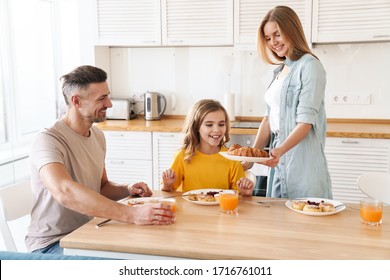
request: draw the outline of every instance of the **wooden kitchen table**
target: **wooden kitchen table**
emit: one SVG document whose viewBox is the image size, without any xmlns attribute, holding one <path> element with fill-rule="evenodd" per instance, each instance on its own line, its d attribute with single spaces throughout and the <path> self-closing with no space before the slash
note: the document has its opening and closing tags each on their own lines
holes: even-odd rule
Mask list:
<svg viewBox="0 0 390 280">
<path fill-rule="evenodd" d="M 356 209 L 348 207 L 343 211 L 331 216 L 308 216 L 293 211 L 285 206 L 285 200 L 272 199 L 260 197 L 243 198 L 248 201 L 267 201 L 270 207 L 265 207 L 240 200 L 238 216 L 219 213 L 219 206 L 203 206 L 186 201 L 181 197 L 177 197 L 177 203 L 176 224 L 161 226 L 143 226 L 112 221 L 99 228 L 94 226 L 104 219 L 96 218 L 63 238 L 60 244 L 65 249 L 64 253 L 70 255 L 80 255 L 130 259 L 167 259 L 178 258 L 201 259 L 269 259 L 273 260 L 308 259 L 337 260 L 346 259 L 350 260 L 363 259 L 390 259 L 390 206 L 384 207 L 383 224 L 378 227 L 371 227 L 361 224 L 359 214 L 358 205 L 350 205 Z M 169 196 L 173 194 L 155 191 L 155 195 Z"/>
</svg>

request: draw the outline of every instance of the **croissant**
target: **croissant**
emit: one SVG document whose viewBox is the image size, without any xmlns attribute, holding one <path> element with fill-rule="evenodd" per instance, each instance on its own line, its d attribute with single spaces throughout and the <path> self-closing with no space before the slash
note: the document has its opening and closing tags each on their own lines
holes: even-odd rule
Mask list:
<svg viewBox="0 0 390 280">
<path fill-rule="evenodd" d="M 240 156 L 251 157 L 268 157 L 268 153 L 264 150 L 261 150 L 257 148 L 244 147 L 238 144 L 234 144 L 229 148 L 228 153 L 230 155 Z"/>
</svg>

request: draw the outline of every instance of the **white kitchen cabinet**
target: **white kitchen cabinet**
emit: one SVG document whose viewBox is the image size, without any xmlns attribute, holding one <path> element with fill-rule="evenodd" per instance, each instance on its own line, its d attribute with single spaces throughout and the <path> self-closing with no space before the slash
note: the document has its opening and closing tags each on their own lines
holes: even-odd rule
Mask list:
<svg viewBox="0 0 390 280">
<path fill-rule="evenodd" d="M 161 15 L 160 0 L 96 0 L 97 16 L 97 45 L 122 46 L 161 46 Z"/>
<path fill-rule="evenodd" d="M 233 45 L 233 0 L 138 0 L 96 0 L 97 14 L 97 39 L 98 45 L 119 46 L 209 46 Z"/>
<path fill-rule="evenodd" d="M 346 202 L 352 202 L 357 203 L 361 198 L 366 197 L 359 189 L 357 185 L 357 179 L 362 173 L 375 171 L 378 172 L 385 172 L 390 173 L 390 140 L 386 139 L 374 139 L 352 138 L 332 138 L 326 138 L 326 143 L 325 152 L 327 159 L 332 182 L 333 195 L 334 199 Z"/>
<path fill-rule="evenodd" d="M 350 42 L 375 41 L 381 41 L 390 40 L 390 1 L 386 0 L 366 1 L 346 0 L 342 1 L 336 0 L 313 0 L 313 32 L 312 39 L 313 43 L 327 43 Z"/>
<path fill-rule="evenodd" d="M 311 30 L 311 0 L 299 0 L 295 1 L 275 0 L 268 0 L 264 1 L 254 0 L 234 0 L 234 38 L 235 44 L 246 48 L 255 49 L 257 44 L 257 33 L 259 25 L 266 14 L 269 10 L 278 5 L 286 5 L 292 8 L 298 14 L 304 29 L 307 41 L 310 42 Z"/>
<path fill-rule="evenodd" d="M 162 0 L 162 35 L 163 45 L 174 46 L 200 46 L 233 45 L 233 0 Z"/>
<path fill-rule="evenodd" d="M 138 132 L 104 131 L 107 145 L 106 162 L 106 169 L 109 180 L 119 183 L 128 183 L 130 184 L 138 182 L 145 182 L 151 187 L 153 186 L 152 169 L 152 132 Z"/>
<path fill-rule="evenodd" d="M 162 172 L 170 168 L 176 152 L 180 149 L 182 142 L 182 133 L 164 132 L 153 132 L 153 173 L 154 189 L 159 189 L 162 178 Z"/>
</svg>

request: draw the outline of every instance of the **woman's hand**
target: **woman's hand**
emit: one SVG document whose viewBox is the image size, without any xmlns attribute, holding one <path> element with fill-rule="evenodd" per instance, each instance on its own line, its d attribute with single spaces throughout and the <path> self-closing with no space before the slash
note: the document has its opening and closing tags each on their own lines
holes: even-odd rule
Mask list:
<svg viewBox="0 0 390 280">
<path fill-rule="evenodd" d="M 129 184 L 128 186 L 128 190 L 130 194 L 130 195 L 134 196 L 147 197 L 151 196 L 153 194 L 152 192 L 146 183 L 142 182 L 138 182 L 130 186 Z"/>
<path fill-rule="evenodd" d="M 266 161 L 261 162 L 261 164 L 271 167 L 276 167 L 278 165 L 280 158 L 283 154 L 280 148 L 277 147 L 277 148 L 272 149 L 269 154 L 272 158 Z"/>
<path fill-rule="evenodd" d="M 270 152 L 271 159 L 267 161 L 262 162 L 262 164 L 267 165 L 265 166 L 273 167 L 277 166 L 281 157 L 291 149 L 294 147 L 304 139 L 313 127 L 311 124 L 305 123 L 298 123 L 291 133 L 288 136 L 284 141 L 284 142 L 279 144 L 276 148 L 273 148 Z"/>
<path fill-rule="evenodd" d="M 237 186 L 239 187 L 240 191 L 240 193 L 244 196 L 251 196 L 253 192 L 254 184 L 254 182 L 248 178 L 244 177 L 237 181 Z"/>
</svg>

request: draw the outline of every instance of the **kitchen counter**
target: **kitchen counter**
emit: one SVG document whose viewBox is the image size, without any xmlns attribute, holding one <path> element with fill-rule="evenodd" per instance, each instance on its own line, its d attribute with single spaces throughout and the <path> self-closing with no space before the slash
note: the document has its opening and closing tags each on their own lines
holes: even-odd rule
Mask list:
<svg viewBox="0 0 390 280">
<path fill-rule="evenodd" d="M 327 129 L 327 137 L 361 138 L 384 139 L 390 139 L 390 121 L 386 120 L 335 120 L 328 120 Z M 171 118 L 167 117 L 156 121 L 147 121 L 143 119 L 135 119 L 127 121 L 125 120 L 108 120 L 104 122 L 95 125 L 102 130 L 121 131 L 140 131 L 163 132 L 181 132 L 184 121 L 184 118 Z M 233 134 L 256 134 L 258 129 L 233 128 L 229 131 Z"/>
<path fill-rule="evenodd" d="M 168 193 L 154 190 L 154 196 L 169 196 L 173 194 L 180 195 L 176 199 L 177 203 L 176 224 L 161 226 L 142 226 L 112 221 L 96 229 L 96 224 L 103 222 L 103 218 L 96 218 L 61 239 L 60 244 L 65 249 L 63 254 L 132 259 L 167 259 L 172 258 L 207 259 L 260 259 L 283 260 L 327 260 L 390 259 L 390 206 L 384 206 L 383 223 L 380 227 L 371 227 L 361 224 L 359 212 L 357 204 L 352 204 L 343 211 L 330 216 L 310 216 L 295 212 L 285 206 L 286 200 L 255 197 L 240 198 L 238 215 L 229 215 L 220 213 L 218 205 L 207 206 L 194 204 L 180 197 L 181 193 Z M 265 203 L 270 207 L 264 207 L 256 203 L 257 200 Z"/>
</svg>

